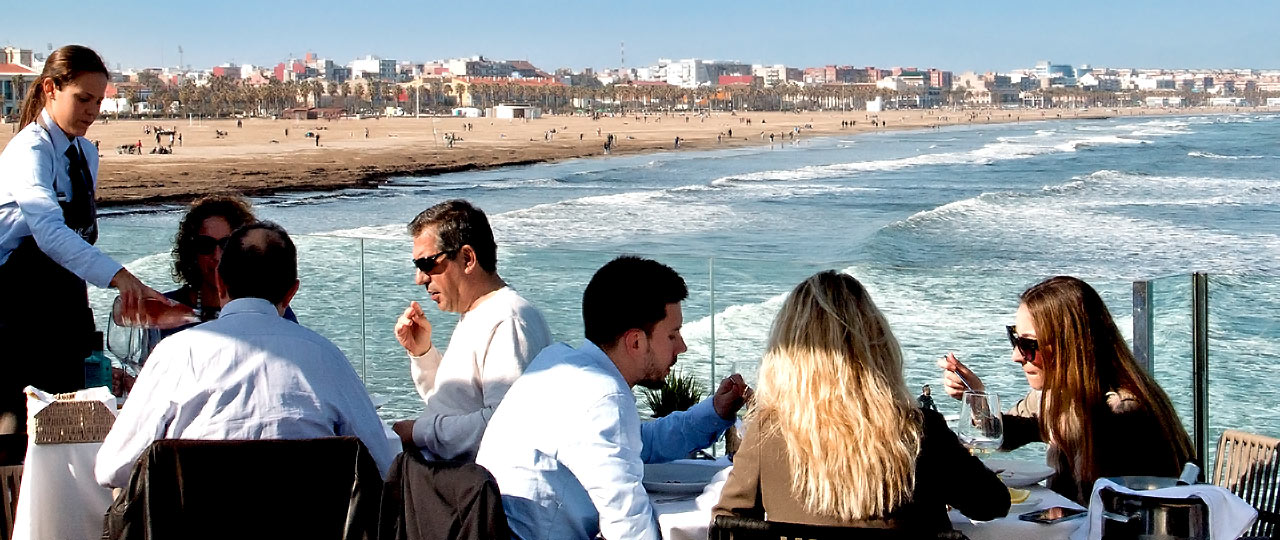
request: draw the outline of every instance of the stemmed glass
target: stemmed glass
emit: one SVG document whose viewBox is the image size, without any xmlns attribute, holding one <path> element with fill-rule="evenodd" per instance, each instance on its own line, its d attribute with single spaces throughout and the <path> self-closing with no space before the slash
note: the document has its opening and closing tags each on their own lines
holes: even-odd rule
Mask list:
<svg viewBox="0 0 1280 540">
<path fill-rule="evenodd" d="M 107 334 L 107 348 L 119 360 L 123 367 L 135 374 L 141 367 L 150 351 L 159 340 L 161 329 L 169 329 L 200 321 L 192 309 L 174 302 L 165 302 L 154 299 L 143 300 L 138 313 L 123 313 L 121 297 L 117 296 L 114 300 L 111 315 L 108 319 Z"/>
<path fill-rule="evenodd" d="M 999 448 L 1003 441 L 1003 426 L 1001 409 L 998 395 L 994 393 L 967 391 L 962 395 L 960 416 L 958 422 L 956 434 L 962 444 L 972 452 L 983 454 L 992 452 Z"/>
</svg>

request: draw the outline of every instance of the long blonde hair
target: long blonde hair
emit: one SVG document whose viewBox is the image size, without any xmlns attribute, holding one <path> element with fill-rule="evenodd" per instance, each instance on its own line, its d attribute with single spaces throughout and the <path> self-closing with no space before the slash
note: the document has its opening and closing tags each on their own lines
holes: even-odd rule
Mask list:
<svg viewBox="0 0 1280 540">
<path fill-rule="evenodd" d="M 846 520 L 859 520 L 885 515 L 911 499 L 915 478 L 915 464 L 921 441 L 922 415 L 905 385 L 901 350 L 886 321 L 864 288 L 853 276 L 826 270 L 808 278 L 792 291 L 774 322 L 761 366 L 755 404 L 748 418 L 757 429 L 772 430 L 785 441 L 792 478 L 792 493 L 803 499 L 807 512 Z"/>
<path fill-rule="evenodd" d="M 1044 280 L 1025 291 L 1020 299 L 1030 313 L 1044 359 L 1042 363 L 1045 376 L 1041 428 L 1046 440 L 1053 440 L 1071 460 L 1081 500 L 1087 498 L 1095 481 L 1100 475 L 1097 457 L 1100 445 L 1107 444 L 1093 430 L 1099 417 L 1108 414 L 1107 392 L 1120 391 L 1131 392 L 1139 405 L 1147 410 L 1172 448 L 1172 461 L 1160 464 L 1172 476 L 1194 455 L 1194 448 L 1168 396 L 1148 373 L 1139 367 L 1103 301 L 1096 291 L 1082 280 L 1068 276 L 1058 276 Z"/>
</svg>

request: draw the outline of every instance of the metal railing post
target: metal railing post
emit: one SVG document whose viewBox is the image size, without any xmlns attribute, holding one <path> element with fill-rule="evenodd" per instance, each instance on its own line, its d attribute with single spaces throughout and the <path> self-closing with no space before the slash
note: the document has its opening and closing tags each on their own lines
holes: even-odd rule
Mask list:
<svg viewBox="0 0 1280 540">
<path fill-rule="evenodd" d="M 1154 376 L 1153 306 L 1153 292 L 1152 282 L 1147 280 L 1132 282 L 1133 354 L 1138 364 L 1150 374 Z"/>
<path fill-rule="evenodd" d="M 1196 451 L 1196 461 L 1203 474 L 1207 464 L 1209 407 L 1208 396 L 1209 379 L 1208 374 L 1209 367 L 1208 340 L 1209 325 L 1208 296 L 1208 274 L 1197 272 L 1192 275 L 1192 317 L 1193 407 L 1193 440 Z"/>
<path fill-rule="evenodd" d="M 715 316 L 716 312 L 715 301 L 714 272 L 714 258 L 708 258 L 709 313 L 710 331 L 709 360 L 710 358 L 710 391 L 714 394 L 719 385 L 716 376 L 716 359 Z M 717 453 L 715 444 L 712 444 L 710 451 L 711 456 L 715 457 Z"/>
<path fill-rule="evenodd" d="M 710 340 L 709 352 L 710 362 L 710 387 L 713 392 L 718 388 L 718 382 L 716 378 L 716 348 L 715 325 L 715 316 L 716 312 L 715 303 L 714 272 L 714 258 L 708 258 L 708 280 L 710 296 L 709 302 Z"/>
<path fill-rule="evenodd" d="M 359 238 L 360 262 L 359 276 L 360 304 L 360 322 L 361 366 L 361 378 L 367 387 L 368 382 L 367 376 L 366 313 L 365 278 L 365 251 L 364 238 Z"/>
</svg>

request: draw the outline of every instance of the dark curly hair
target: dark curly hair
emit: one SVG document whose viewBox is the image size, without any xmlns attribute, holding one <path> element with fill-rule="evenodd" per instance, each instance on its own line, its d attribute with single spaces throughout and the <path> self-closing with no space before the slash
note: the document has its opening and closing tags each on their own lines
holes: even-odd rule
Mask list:
<svg viewBox="0 0 1280 540">
<path fill-rule="evenodd" d="M 172 275 L 176 282 L 186 286 L 199 287 L 201 277 L 198 256 L 192 243 L 198 235 L 204 220 L 213 217 L 220 217 L 226 220 L 232 231 L 256 221 L 250 204 L 242 197 L 232 194 L 218 194 L 203 197 L 192 203 L 187 212 L 180 221 L 178 231 L 174 238 L 172 251 L 173 263 Z"/>
</svg>

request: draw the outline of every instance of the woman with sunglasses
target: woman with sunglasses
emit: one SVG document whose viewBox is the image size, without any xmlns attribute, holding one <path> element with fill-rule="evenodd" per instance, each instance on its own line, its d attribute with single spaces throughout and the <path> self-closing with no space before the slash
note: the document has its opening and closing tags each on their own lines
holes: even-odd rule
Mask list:
<svg viewBox="0 0 1280 540">
<path fill-rule="evenodd" d="M 176 290 L 165 293 L 166 297 L 192 308 L 202 322 L 216 318 L 222 306 L 218 288 L 217 267 L 227 240 L 236 229 L 256 221 L 249 203 L 240 196 L 223 194 L 206 196 L 194 202 L 180 221 L 172 249 L 173 263 L 173 279 L 182 286 Z M 159 331 L 152 343 L 197 323 Z M 284 318 L 297 322 L 296 315 L 287 307 Z"/>
<path fill-rule="evenodd" d="M 1177 476 L 1184 463 L 1193 458 L 1194 449 L 1167 395 L 1147 372 L 1138 366 L 1099 294 L 1083 280 L 1060 275 L 1040 282 L 1022 293 L 1014 325 L 1005 328 L 1013 348 L 1012 357 L 1022 370 L 1032 390 L 1004 416 L 1004 451 L 1037 441 L 1049 443 L 1047 463 L 1057 471 L 1048 484 L 1053 491 L 1086 505 L 1095 480 L 1102 477 L 1132 475 Z M 984 391 L 983 382 L 951 353 L 937 363 L 945 371 L 943 384 L 947 394 L 959 399 L 965 390 Z"/>
</svg>

